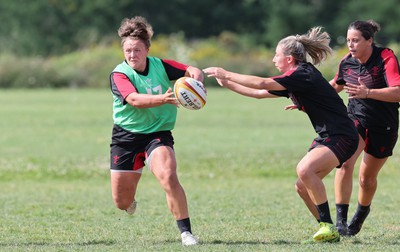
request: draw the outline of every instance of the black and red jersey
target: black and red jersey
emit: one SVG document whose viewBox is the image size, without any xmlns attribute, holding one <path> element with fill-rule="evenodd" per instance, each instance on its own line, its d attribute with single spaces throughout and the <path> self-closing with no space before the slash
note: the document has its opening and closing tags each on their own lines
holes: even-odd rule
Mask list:
<svg viewBox="0 0 400 252">
<path fill-rule="evenodd" d="M 358 78 L 360 77 L 369 89 L 378 89 L 395 86 L 400 86 L 399 64 L 397 59 L 392 50 L 384 48 L 373 46 L 373 53 L 365 64 L 361 63 L 349 54 L 344 57 L 340 63 L 338 72 L 333 80 L 338 84 L 343 85 L 347 83 L 358 84 Z M 358 99 L 354 98 L 349 100 L 348 107 L 348 112 L 350 117 L 359 121 L 364 128 L 380 128 L 385 129 L 398 128 L 399 120 L 398 110 L 400 104 L 396 102 L 386 102 L 373 99 Z"/>
<path fill-rule="evenodd" d="M 334 136 L 343 135 L 358 139 L 358 135 L 353 123 L 347 114 L 346 107 L 343 101 L 333 88 L 317 69 L 311 63 L 301 63 L 295 70 L 291 70 L 279 76 L 271 77 L 277 82 L 286 88 L 286 92 L 278 91 L 269 91 L 272 93 L 281 96 L 289 97 L 295 105 L 297 105 L 298 109 L 304 111 L 308 116 L 317 134 L 322 138 L 326 138 L 330 136 Z"/>
</svg>

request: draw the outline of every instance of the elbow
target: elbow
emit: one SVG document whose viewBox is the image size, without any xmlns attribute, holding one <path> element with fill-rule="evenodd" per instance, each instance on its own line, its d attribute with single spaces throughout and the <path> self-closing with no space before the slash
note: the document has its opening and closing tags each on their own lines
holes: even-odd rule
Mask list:
<svg viewBox="0 0 400 252">
<path fill-rule="evenodd" d="M 400 102 L 400 85 L 398 88 L 397 86 L 394 93 L 393 91 L 394 97 L 395 102 Z"/>
<path fill-rule="evenodd" d="M 137 108 L 146 108 L 146 104 L 145 104 L 143 99 L 142 99 L 138 93 L 135 92 L 130 94 L 125 98 L 125 102 L 129 104 L 131 106 Z"/>
<path fill-rule="evenodd" d="M 136 103 L 130 103 L 131 106 L 139 109 L 144 108 L 146 108 L 146 106 Z"/>
<path fill-rule="evenodd" d="M 127 97 L 126 102 L 133 107 L 138 108 L 145 108 L 145 106 L 136 99 L 128 98 Z"/>
</svg>

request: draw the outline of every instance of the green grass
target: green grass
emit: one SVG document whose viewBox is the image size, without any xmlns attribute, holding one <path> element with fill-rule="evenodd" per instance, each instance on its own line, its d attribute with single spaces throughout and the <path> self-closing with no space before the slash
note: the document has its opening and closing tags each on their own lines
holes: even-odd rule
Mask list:
<svg viewBox="0 0 400 252">
<path fill-rule="evenodd" d="M 0 251 L 256 251 L 400 251 L 400 224 L 398 212 L 400 204 L 397 196 L 400 154 L 398 147 L 380 174 L 378 191 L 374 200 L 371 213 L 360 235 L 335 244 L 301 245 L 301 241 L 310 237 L 317 229 L 316 223 L 294 191 L 294 184 L 296 180 L 295 167 L 298 161 L 305 153 L 315 135 L 305 114 L 297 111 L 284 111 L 283 107 L 290 102 L 286 99 L 254 100 L 218 89 L 208 89 L 208 103 L 205 108 L 199 111 L 180 110 L 174 135 L 180 178 L 188 197 L 193 230 L 200 237 L 202 245 L 191 248 L 182 248 L 176 224 L 167 208 L 164 194 L 155 178 L 146 170 L 139 185 L 137 199 L 139 203 L 137 213 L 133 216 L 128 216 L 114 207 L 111 196 L 108 165 L 111 128 L 111 99 L 110 90 L 95 90 L 1 90 L 0 95 L 0 187 L 0 210 L 2 214 L 0 224 Z M 334 217 L 333 173 L 325 179 L 332 212 Z M 355 185 L 350 214 L 355 211 L 357 189 Z"/>
</svg>

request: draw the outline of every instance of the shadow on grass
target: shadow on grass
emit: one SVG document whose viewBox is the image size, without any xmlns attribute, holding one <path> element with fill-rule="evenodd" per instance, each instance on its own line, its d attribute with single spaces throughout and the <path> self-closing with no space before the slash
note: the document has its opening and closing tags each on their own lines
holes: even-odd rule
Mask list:
<svg viewBox="0 0 400 252">
<path fill-rule="evenodd" d="M 214 240 L 209 241 L 205 240 L 200 240 L 200 245 L 227 245 L 225 246 L 234 245 L 270 245 L 268 246 L 275 245 L 305 245 L 303 246 L 312 245 L 316 245 L 317 243 L 313 243 L 306 244 L 301 241 L 276 240 L 267 241 L 257 240 L 247 240 L 249 241 L 239 240 L 234 241 Z M 337 243 L 327 243 L 331 244 L 354 245 L 356 246 L 361 245 L 363 246 L 368 245 L 376 245 L 377 241 L 374 239 L 370 240 L 366 239 L 361 239 L 357 237 L 347 237 L 342 239 Z M 381 242 L 387 246 L 396 246 L 400 245 L 400 239 L 396 240 L 393 240 L 385 242 Z M 173 240 L 169 239 L 164 241 L 166 243 L 176 243 L 181 241 L 179 240 Z M 325 243 L 318 243 L 320 245 L 323 245 Z"/>
<path fill-rule="evenodd" d="M 43 246 L 50 247 L 63 247 L 78 246 L 82 246 L 84 247 L 89 246 L 104 245 L 109 246 L 114 245 L 117 243 L 115 241 L 111 240 L 93 240 L 92 241 L 82 242 L 78 242 L 74 243 L 74 242 L 66 243 L 58 242 L 54 243 L 42 241 L 40 242 L 12 242 L 8 243 L 0 242 L 0 247 L 15 247 L 15 246 L 19 247 L 23 246 L 27 247 L 32 246 L 36 246 L 45 247 Z"/>
<path fill-rule="evenodd" d="M 299 244 L 299 242 L 287 241 L 283 240 L 269 241 L 271 242 L 263 241 L 226 241 L 218 240 L 214 240 L 210 242 L 201 242 L 201 244 L 214 244 L 233 245 L 238 245 L 242 244 L 251 245 L 282 245 Z"/>
<path fill-rule="evenodd" d="M 289 245 L 300 244 L 300 242 L 288 241 L 283 240 L 269 241 L 252 240 L 248 241 L 236 240 L 238 241 L 232 241 L 214 240 L 210 241 L 200 240 L 200 245 Z M 178 240 L 166 240 L 163 242 L 168 243 L 172 243 L 181 242 Z"/>
</svg>

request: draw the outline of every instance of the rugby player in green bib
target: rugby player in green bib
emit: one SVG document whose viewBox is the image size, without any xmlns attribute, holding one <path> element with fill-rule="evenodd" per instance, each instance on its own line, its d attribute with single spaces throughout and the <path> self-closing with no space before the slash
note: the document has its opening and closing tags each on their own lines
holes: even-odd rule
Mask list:
<svg viewBox="0 0 400 252">
<path fill-rule="evenodd" d="M 200 69 L 171 60 L 162 59 L 148 56 L 153 31 L 151 26 L 145 18 L 138 16 L 130 19 L 124 18 L 118 31 L 125 59 L 121 64 L 117 65 L 110 75 L 110 84 L 113 97 L 113 126 L 110 156 L 111 182 L 112 196 L 116 207 L 130 214 L 135 212 L 137 205 L 135 198 L 138 183 L 145 165 L 151 170 L 166 193 L 168 207 L 176 221 L 181 234 L 182 244 L 186 246 L 197 245 L 198 239 L 192 233 L 186 196 L 177 176 L 177 163 L 174 151 L 174 141 L 171 131 L 174 127 L 177 113 L 178 102 L 171 89 L 172 82 L 184 76 L 190 77 L 203 82 L 203 74 Z"/>
</svg>

